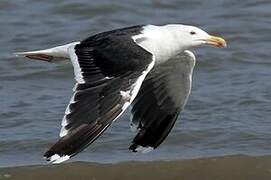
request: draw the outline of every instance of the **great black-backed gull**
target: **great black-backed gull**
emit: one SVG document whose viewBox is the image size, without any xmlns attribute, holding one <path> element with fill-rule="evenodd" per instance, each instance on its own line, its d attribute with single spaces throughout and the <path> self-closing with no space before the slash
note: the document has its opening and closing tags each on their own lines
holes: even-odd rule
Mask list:
<svg viewBox="0 0 271 180">
<path fill-rule="evenodd" d="M 195 57 L 193 53 L 187 50 L 200 45 L 209 44 L 218 47 L 226 47 L 226 42 L 222 38 L 213 36 L 196 27 L 192 26 L 177 24 L 170 24 L 161 26 L 149 25 L 141 25 L 124 28 L 101 33 L 92 36 L 80 42 L 75 42 L 53 48 L 37 51 L 17 53 L 19 55 L 34 59 L 52 62 L 63 60 L 70 59 L 74 68 L 74 72 L 76 83 L 73 91 L 73 95 L 67 108 L 61 124 L 60 139 L 45 153 L 44 157 L 49 161 L 53 163 L 60 163 L 79 153 L 99 137 L 110 125 L 114 121 L 131 105 L 131 128 L 138 131 L 129 149 L 135 152 L 147 152 L 159 146 L 167 136 L 172 128 L 180 112 L 184 107 L 190 93 L 192 77 L 192 73 L 195 63 Z"/>
</svg>

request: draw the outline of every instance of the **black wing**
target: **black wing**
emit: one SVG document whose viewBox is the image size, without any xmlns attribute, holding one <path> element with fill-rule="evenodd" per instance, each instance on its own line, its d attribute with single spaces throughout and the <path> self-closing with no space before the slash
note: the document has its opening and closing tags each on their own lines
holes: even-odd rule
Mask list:
<svg viewBox="0 0 271 180">
<path fill-rule="evenodd" d="M 131 129 L 139 129 L 138 133 L 134 139 L 130 148 L 133 152 L 141 151 L 142 152 L 147 152 L 159 146 L 167 136 L 174 125 L 179 113 L 184 106 L 190 93 L 191 85 L 191 78 L 195 60 L 194 54 L 186 50 L 184 53 L 153 69 L 146 77 L 136 98 L 132 103 Z"/>
<path fill-rule="evenodd" d="M 66 110 L 62 123 L 62 128 L 59 141 L 48 150 L 44 155 L 46 159 L 55 163 L 59 163 L 67 159 L 81 151 L 93 142 L 103 131 L 107 129 L 112 122 L 124 112 L 138 92 L 136 86 L 140 87 L 143 81 L 141 77 L 145 78 L 146 74 L 150 71 L 154 64 L 153 55 L 134 43 L 131 37 L 122 32 L 117 31 L 102 35 L 97 35 L 69 48 L 69 51 L 74 68 L 76 83 L 73 96 Z"/>
</svg>

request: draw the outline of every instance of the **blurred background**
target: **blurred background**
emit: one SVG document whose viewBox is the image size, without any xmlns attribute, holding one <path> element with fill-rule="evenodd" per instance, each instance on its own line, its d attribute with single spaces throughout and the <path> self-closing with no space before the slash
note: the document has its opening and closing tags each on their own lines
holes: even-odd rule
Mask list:
<svg viewBox="0 0 271 180">
<path fill-rule="evenodd" d="M 161 24 L 178 23 L 195 25 L 214 35 L 223 36 L 228 42 L 228 49 L 218 49 L 207 47 L 203 47 L 193 50 L 197 57 L 197 62 L 194 73 L 192 93 L 186 107 L 166 141 L 156 150 L 146 155 L 129 153 L 128 148 L 134 135 L 129 128 L 129 111 L 123 116 L 89 148 L 75 157 L 72 161 L 82 160 L 92 162 L 118 162 L 130 160 L 170 160 L 233 155 L 241 154 L 255 156 L 271 154 L 271 110 L 271 83 L 270 79 L 271 71 L 270 33 L 271 29 L 271 0 L 248 0 L 244 1 L 228 0 L 139 0 L 135 1 L 121 0 L 46 0 L 42 1 L 32 0 L 0 0 L 0 133 L 0 167 L 20 165 L 45 164 L 42 158 L 43 154 L 58 138 L 61 120 L 72 93 L 72 88 L 74 83 L 73 70 L 70 64 L 51 64 L 14 57 L 13 53 L 17 51 L 24 51 L 48 48 L 74 41 L 81 40 L 96 33 L 122 27 L 139 24 Z"/>
</svg>

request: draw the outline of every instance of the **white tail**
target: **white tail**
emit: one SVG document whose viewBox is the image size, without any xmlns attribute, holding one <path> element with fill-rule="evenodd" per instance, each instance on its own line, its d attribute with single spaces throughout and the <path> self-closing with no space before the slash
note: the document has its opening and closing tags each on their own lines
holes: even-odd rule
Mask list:
<svg viewBox="0 0 271 180">
<path fill-rule="evenodd" d="M 74 45 L 78 43 L 79 42 L 74 42 L 65 45 L 59 46 L 53 48 L 42 50 L 35 51 L 23 52 L 13 53 L 17 56 L 23 56 L 32 59 L 45 61 L 49 62 L 53 62 L 65 60 L 70 58 L 68 51 L 68 49 L 69 47 Z"/>
</svg>

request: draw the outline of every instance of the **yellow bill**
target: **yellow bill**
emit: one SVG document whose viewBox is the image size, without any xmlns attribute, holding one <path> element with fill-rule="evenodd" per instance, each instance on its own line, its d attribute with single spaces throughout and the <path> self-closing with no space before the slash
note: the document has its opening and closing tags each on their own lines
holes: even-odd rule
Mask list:
<svg viewBox="0 0 271 180">
<path fill-rule="evenodd" d="M 215 36 L 209 36 L 211 37 L 207 39 L 206 42 L 208 44 L 215 46 L 219 48 L 223 48 L 227 47 L 227 43 L 226 42 L 223 38 Z"/>
</svg>

